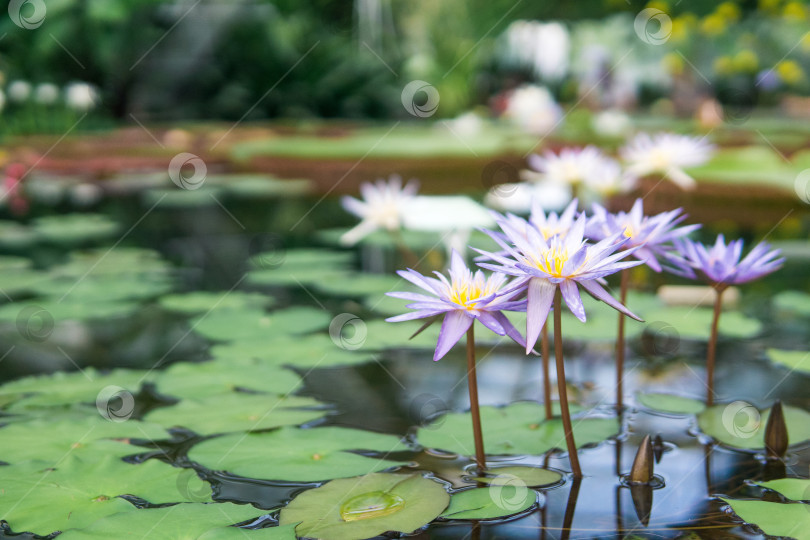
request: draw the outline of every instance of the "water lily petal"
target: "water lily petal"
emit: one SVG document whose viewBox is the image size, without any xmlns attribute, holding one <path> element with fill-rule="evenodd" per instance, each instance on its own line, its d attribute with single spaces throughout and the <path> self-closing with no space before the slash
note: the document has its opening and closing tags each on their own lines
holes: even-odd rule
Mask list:
<svg viewBox="0 0 810 540">
<path fill-rule="evenodd" d="M 437 361 L 443 357 L 459 340 L 474 322 L 474 318 L 466 313 L 466 311 L 455 310 L 448 312 L 443 321 L 434 355 L 433 360 Z"/>
</svg>

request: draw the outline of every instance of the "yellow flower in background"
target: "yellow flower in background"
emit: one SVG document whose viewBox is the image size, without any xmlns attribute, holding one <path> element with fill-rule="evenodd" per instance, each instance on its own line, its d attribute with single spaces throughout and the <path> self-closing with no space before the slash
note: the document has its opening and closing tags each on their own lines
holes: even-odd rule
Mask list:
<svg viewBox="0 0 810 540">
<path fill-rule="evenodd" d="M 670 39 L 676 42 L 682 42 L 686 40 L 689 35 L 689 28 L 690 26 L 688 21 L 684 20 L 684 17 L 677 17 L 672 20 L 672 26 L 671 30 Z"/>
<path fill-rule="evenodd" d="M 790 85 L 796 84 L 803 80 L 804 76 L 804 73 L 800 65 L 796 62 L 792 60 L 784 60 L 775 65 L 775 69 L 776 73 L 785 84 Z"/>
<path fill-rule="evenodd" d="M 665 70 L 670 73 L 674 75 L 679 75 L 683 73 L 684 67 L 684 63 L 683 58 L 679 55 L 675 53 L 667 53 L 662 59 L 662 64 Z"/>
<path fill-rule="evenodd" d="M 669 14 L 670 8 L 669 3 L 665 1 L 661 0 L 653 0 L 647 3 L 646 8 L 650 8 L 659 10 Z"/>
<path fill-rule="evenodd" d="M 781 0 L 759 0 L 758 5 L 758 10 L 771 13 L 777 13 L 781 4 Z"/>
<path fill-rule="evenodd" d="M 784 18 L 799 21 L 804 21 L 807 17 L 807 11 L 803 3 L 797 1 L 793 1 L 788 3 L 784 6 L 782 14 Z"/>
<path fill-rule="evenodd" d="M 715 13 L 720 16 L 729 21 L 738 21 L 741 15 L 741 11 L 738 5 L 733 2 L 728 1 L 722 3 L 716 8 Z"/>
<path fill-rule="evenodd" d="M 726 19 L 717 13 L 713 13 L 704 17 L 701 23 L 701 31 L 708 36 L 717 36 L 723 34 L 727 28 Z"/>
<path fill-rule="evenodd" d="M 800 42 L 801 49 L 803 52 L 810 53 L 810 33 L 805 33 Z"/>
<path fill-rule="evenodd" d="M 732 59 L 728 56 L 720 56 L 714 60 L 713 67 L 716 74 L 721 75 L 728 75 L 732 73 L 734 69 Z"/>
<path fill-rule="evenodd" d="M 731 61 L 733 69 L 738 72 L 749 73 L 756 72 L 759 66 L 759 60 L 755 52 L 749 49 L 745 49 L 738 52 Z"/>
</svg>

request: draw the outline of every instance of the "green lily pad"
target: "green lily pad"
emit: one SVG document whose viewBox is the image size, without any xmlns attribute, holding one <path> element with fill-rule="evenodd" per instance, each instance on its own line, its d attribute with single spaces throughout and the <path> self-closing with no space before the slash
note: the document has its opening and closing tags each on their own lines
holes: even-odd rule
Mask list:
<svg viewBox="0 0 810 540">
<path fill-rule="evenodd" d="M 269 336 L 264 339 L 248 339 L 215 345 L 210 351 L 214 357 L 223 361 L 234 361 L 253 360 L 254 365 L 262 366 L 266 369 L 278 370 L 278 366 L 288 365 L 305 369 L 328 366 L 361 364 L 370 361 L 372 357 L 360 350 L 339 347 L 329 336 L 321 334 L 314 334 L 301 338 L 296 338 L 284 336 L 276 337 Z"/>
<path fill-rule="evenodd" d="M 453 494 L 450 500 L 450 505 L 440 517 L 448 519 L 459 519 L 482 520 L 502 518 L 522 512 L 530 508 L 535 504 L 537 496 L 536 492 L 519 483 L 503 485 L 494 484 L 488 488 L 473 488 Z"/>
<path fill-rule="evenodd" d="M 77 278 L 81 278 L 85 276 L 113 276 L 118 277 L 125 275 L 164 274 L 172 267 L 157 251 L 142 248 L 117 246 L 113 249 L 105 248 L 86 250 L 71 253 L 67 262 L 50 270 L 54 275 Z"/>
<path fill-rule="evenodd" d="M 333 480 L 320 487 L 303 492 L 282 509 L 279 520 L 282 525 L 298 523 L 295 531 L 299 536 L 330 540 L 350 540 L 375 537 L 389 531 L 409 533 L 429 524 L 447 507 L 450 497 L 441 484 L 418 475 L 382 474 L 370 474 L 362 477 Z"/>
<path fill-rule="evenodd" d="M 113 456 L 109 456 L 88 462 L 74 456 L 69 456 L 51 468 L 47 463 L 32 461 L 0 468 L 0 512 L 15 530 L 32 532 L 43 535 L 59 530 L 84 527 L 101 518 L 120 512 L 135 512 L 135 507 L 116 497 L 120 495 L 134 495 L 155 504 L 187 501 L 189 493 L 199 494 L 204 489 L 204 482 L 194 475 L 183 474 L 184 470 L 152 459 L 137 465 L 128 464 Z"/>
<path fill-rule="evenodd" d="M 797 540 L 810 540 L 810 506 L 799 503 L 787 504 L 754 500 L 743 500 L 721 499 L 730 505 L 735 514 L 747 523 L 753 524 L 760 528 L 765 534 L 772 536 L 795 538 Z"/>
<path fill-rule="evenodd" d="M 12 464 L 34 459 L 53 464 L 70 455 L 76 455 L 89 461 L 103 455 L 113 454 L 119 457 L 144 452 L 143 448 L 120 441 L 112 441 L 104 439 L 137 439 L 158 440 L 170 437 L 164 428 L 155 424 L 133 420 L 114 422 L 103 418 L 96 409 L 94 415 L 81 419 L 64 419 L 51 421 L 46 418 L 14 423 L 0 428 L 0 461 L 4 461 Z"/>
<path fill-rule="evenodd" d="M 47 274 L 35 270 L 24 268 L 19 269 L 10 268 L 0 270 L 0 289 L 4 294 L 0 295 L 0 299 L 4 300 L 8 297 L 15 297 L 27 293 L 33 293 L 42 282 L 48 279 Z"/>
<path fill-rule="evenodd" d="M 24 250 L 29 248 L 37 242 L 38 238 L 36 232 L 31 228 L 25 226 L 13 221 L 8 221 L 2 220 L 0 223 L 0 247 L 11 250 Z"/>
<path fill-rule="evenodd" d="M 810 352 L 797 350 L 784 350 L 769 348 L 766 352 L 767 356 L 774 362 L 782 365 L 788 368 L 792 371 L 796 371 L 804 373 L 810 373 Z"/>
<path fill-rule="evenodd" d="M 193 399 L 198 397 L 229 393 L 238 388 L 285 395 L 297 390 L 302 378 L 291 370 L 281 369 L 276 365 L 243 358 L 237 360 L 216 360 L 197 363 L 175 363 L 163 371 L 156 371 L 151 374 L 150 381 L 155 383 L 159 393 L 170 396 Z"/>
<path fill-rule="evenodd" d="M 324 427 L 305 429 L 284 427 L 271 432 L 227 435 L 203 441 L 192 448 L 188 454 L 191 459 L 213 470 L 225 470 L 241 476 L 273 480 L 304 481 L 316 481 L 361 475 L 379 471 L 403 464 L 376 458 L 372 458 L 349 452 L 346 450 L 371 450 L 385 453 L 408 450 L 398 437 L 353 429 L 333 427 Z"/>
<path fill-rule="evenodd" d="M 675 306 L 645 313 L 645 319 L 649 322 L 661 321 L 671 325 L 682 339 L 708 340 L 710 336 L 713 313 L 711 308 L 692 308 L 685 306 Z M 737 311 L 722 313 L 717 330 L 721 336 L 736 338 L 749 338 L 758 335 L 762 330 L 762 323 L 755 319 L 748 317 Z"/>
<path fill-rule="evenodd" d="M 232 196 L 251 199 L 262 198 L 299 196 L 309 193 L 311 187 L 311 181 L 300 179 L 280 179 L 266 175 L 244 174 L 230 174 L 228 175 L 210 175 L 206 177 L 206 184 L 221 186 L 225 194 Z"/>
<path fill-rule="evenodd" d="M 789 500 L 798 501 L 805 501 L 810 500 L 810 480 L 802 478 L 786 478 L 762 482 L 757 482 L 757 485 L 778 492 Z"/>
<path fill-rule="evenodd" d="M 75 245 L 102 241 L 110 238 L 119 232 L 119 224 L 106 215 L 98 214 L 67 214 L 42 217 L 35 219 L 31 224 L 34 231 L 39 238 L 47 242 L 59 245 Z"/>
<path fill-rule="evenodd" d="M 759 412 L 751 405 L 741 401 L 737 401 L 727 405 L 716 405 L 705 410 L 697 416 L 699 428 L 704 433 L 714 438 L 722 444 L 732 447 L 747 450 L 758 450 L 764 448 L 764 436 L 767 420 L 770 413 L 770 408 Z M 784 416 L 791 445 L 799 444 L 810 439 L 810 413 L 801 409 L 783 405 Z"/>
<path fill-rule="evenodd" d="M 153 207 L 160 209 L 193 209 L 214 206 L 218 206 L 217 200 L 222 198 L 223 192 L 221 188 L 205 186 L 197 189 L 187 190 L 174 187 L 163 189 L 150 189 L 143 192 L 142 197 L 142 204 L 148 208 Z"/>
<path fill-rule="evenodd" d="M 241 431 L 256 431 L 285 426 L 302 424 L 323 416 L 322 410 L 303 409 L 303 407 L 315 407 L 321 405 L 317 400 L 305 397 L 262 394 L 249 394 L 237 392 L 196 399 L 185 399 L 174 405 L 153 410 L 144 418 L 147 421 L 168 427 L 181 426 L 203 435 Z"/>
<path fill-rule="evenodd" d="M 796 315 L 804 317 L 810 316 L 810 294 L 799 291 L 791 290 L 778 293 L 773 299 L 774 307 L 779 311 L 785 312 L 792 315 Z"/>
<path fill-rule="evenodd" d="M 557 483 L 562 479 L 562 474 L 556 471 L 537 467 L 523 466 L 505 466 L 503 467 L 491 467 L 486 470 L 486 476 L 481 477 L 475 476 L 475 481 L 481 483 L 492 485 L 506 485 L 518 483 L 528 487 L 540 487 Z"/>
<path fill-rule="evenodd" d="M 127 276 L 95 276 L 91 274 L 87 278 L 78 280 L 72 277 L 44 280 L 38 282 L 34 290 L 38 295 L 51 297 L 54 303 L 66 302 L 74 305 L 82 303 L 99 303 L 103 304 L 127 300 L 139 300 L 151 298 L 164 294 L 170 290 L 172 286 L 170 279 L 163 275 L 127 279 Z"/>
<path fill-rule="evenodd" d="M 544 420 L 545 414 L 543 405 L 531 402 L 518 402 L 502 408 L 488 407 L 480 407 L 485 449 L 489 455 L 502 455 L 521 454 L 538 455 L 555 448 L 565 449 L 565 438 L 561 419 Z M 417 435 L 417 440 L 423 447 L 440 449 L 464 455 L 472 455 L 474 447 L 471 425 L 471 417 L 469 413 L 450 413 L 442 416 L 442 423 L 436 428 L 431 426 L 419 429 Z M 619 433 L 619 425 L 614 418 L 584 418 L 573 421 L 575 441 L 579 447 L 601 442 Z"/>
<path fill-rule="evenodd" d="M 406 281 L 396 275 L 384 274 L 357 273 L 338 280 L 325 280 L 319 281 L 313 284 L 314 288 L 319 291 L 330 295 L 344 297 L 360 297 L 371 294 L 382 296 L 387 292 L 403 290 L 403 285 Z"/>
<path fill-rule="evenodd" d="M 263 269 L 250 270 L 247 274 L 246 282 L 253 285 L 277 287 L 294 287 L 307 286 L 324 281 L 337 280 L 346 280 L 351 278 L 351 274 L 346 270 L 325 268 L 319 266 L 309 267 L 288 266 L 282 263 L 280 266 Z"/>
<path fill-rule="evenodd" d="M 240 291 L 220 292 L 194 291 L 194 292 L 165 295 L 159 299 L 159 303 L 165 310 L 187 315 L 195 315 L 216 310 L 233 310 L 270 307 L 275 302 L 275 298 L 259 293 L 252 293 Z"/>
<path fill-rule="evenodd" d="M 690 415 L 697 414 L 705 409 L 705 405 L 702 401 L 692 398 L 664 393 L 639 393 L 637 396 L 639 403 L 643 406 L 656 411 L 673 414 L 681 414 Z"/>
<path fill-rule="evenodd" d="M 408 339 L 426 322 L 421 320 L 416 321 L 400 322 L 393 323 L 382 320 L 376 320 L 366 321 L 366 338 L 361 350 L 378 350 L 404 348 L 431 349 L 435 348 L 442 320 L 440 317 L 433 325 L 412 339 Z"/>
<path fill-rule="evenodd" d="M 7 255 L 0 255 L 0 272 L 4 272 L 10 270 L 26 270 L 31 268 L 33 263 L 30 259 L 26 257 Z"/>
<path fill-rule="evenodd" d="M 47 407 L 59 405 L 70 405 L 76 403 L 88 403 L 95 404 L 100 392 L 107 387 L 115 386 L 128 391 L 132 394 L 137 394 L 140 388 L 140 383 L 146 372 L 137 370 L 117 369 L 107 373 L 103 373 L 93 368 L 86 368 L 81 372 L 56 372 L 52 374 L 31 376 L 16 380 L 0 386 L 0 395 L 23 395 L 32 394 L 21 401 L 21 408 L 36 407 Z"/>
<path fill-rule="evenodd" d="M 124 512 L 103 518 L 84 528 L 67 531 L 60 536 L 66 540 L 86 540 L 135 537 L 153 540 L 227 540 L 231 539 L 258 540 L 295 540 L 294 526 L 273 527 L 255 530 L 230 527 L 232 525 L 260 517 L 265 511 L 255 509 L 250 505 L 227 503 L 206 504 L 202 503 L 182 503 L 173 506 L 158 508 L 140 509 L 133 512 Z"/>
<path fill-rule="evenodd" d="M 301 270 L 315 267 L 317 269 L 324 270 L 347 269 L 352 265 L 355 256 L 352 251 L 339 251 L 328 249 L 305 248 L 294 249 L 264 253 L 261 252 L 250 259 L 254 268 L 259 269 L 263 268 L 268 261 L 276 263 L 280 267 L 285 267 L 290 270 L 294 268 Z"/>
<path fill-rule="evenodd" d="M 321 309 L 306 307 L 293 307 L 269 313 L 257 309 L 233 311 L 215 311 L 192 320 L 192 328 L 202 336 L 215 341 L 232 341 L 244 339 L 252 339 L 284 335 L 293 335 L 304 334 L 327 327 L 332 317 L 329 313 Z"/>
<path fill-rule="evenodd" d="M 129 316 L 138 309 L 138 304 L 126 301 L 107 301 L 83 302 L 80 298 L 70 298 L 60 302 L 56 299 L 49 299 L 35 300 L 31 302 L 18 302 L 5 304 L 0 307 L 0 321 L 15 324 L 23 317 L 29 316 L 33 313 L 38 313 L 53 320 L 55 324 L 65 321 L 86 321 L 117 318 Z"/>
</svg>

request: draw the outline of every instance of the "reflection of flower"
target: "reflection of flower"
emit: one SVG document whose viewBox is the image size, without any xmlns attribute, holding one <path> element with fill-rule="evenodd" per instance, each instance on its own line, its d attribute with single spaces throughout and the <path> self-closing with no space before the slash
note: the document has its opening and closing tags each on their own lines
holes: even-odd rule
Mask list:
<svg viewBox="0 0 810 540">
<path fill-rule="evenodd" d="M 534 225 L 514 217 L 508 220 L 504 218 L 497 220 L 503 234 L 490 232 L 490 236 L 504 249 L 502 253 L 479 252 L 498 264 L 478 263 L 482 267 L 518 277 L 516 289 L 527 292 L 527 353 L 533 347 L 548 316 L 557 287 L 559 287 L 563 298 L 573 314 L 582 321 L 587 320 L 577 284 L 581 286 L 593 296 L 614 308 L 634 318 L 639 319 L 617 301 L 599 284 L 598 279 L 629 267 L 639 265 L 641 261 L 619 261 L 632 253 L 633 249 L 614 253 L 625 244 L 616 234 L 592 245 L 582 240 L 586 224 L 586 217 L 582 213 L 565 236 L 554 235 L 547 239 Z M 516 226 L 517 219 L 523 222 L 521 227 Z"/>
<path fill-rule="evenodd" d="M 705 164 L 711 157 L 715 147 L 701 138 L 668 133 L 661 133 L 651 136 L 645 133 L 640 133 L 630 143 L 621 149 L 621 155 L 627 164 L 627 173 L 635 177 L 641 177 L 656 173 L 665 175 L 682 189 L 693 189 L 696 185 L 694 179 L 682 169 Z"/>
<path fill-rule="evenodd" d="M 645 216 L 643 212 L 643 200 L 638 198 L 629 212 L 620 212 L 613 214 L 598 204 L 593 204 L 594 216 L 588 221 L 587 235 L 596 241 L 619 234 L 621 238 L 626 238 L 625 248 L 638 247 L 632 256 L 642 261 L 655 271 L 660 272 L 662 268 L 658 258 L 662 257 L 668 261 L 665 255 L 670 249 L 671 243 L 674 239 L 682 237 L 699 228 L 701 225 L 692 225 L 675 228 L 679 223 L 686 219 L 687 215 L 681 213 L 681 208 L 653 216 Z"/>
<path fill-rule="evenodd" d="M 404 204 L 414 198 L 418 188 L 418 182 L 411 180 L 403 187 L 400 176 L 392 175 L 387 181 L 379 180 L 374 183 L 366 182 L 360 185 L 360 190 L 363 200 L 359 200 L 352 197 L 343 197 L 342 202 L 343 207 L 351 213 L 361 218 L 361 222 L 342 236 L 340 240 L 344 245 L 353 245 L 365 236 L 378 229 L 398 230 L 402 223 Z"/>
<path fill-rule="evenodd" d="M 529 85 L 515 89 L 508 98 L 504 116 L 510 119 L 522 129 L 528 133 L 536 135 L 545 135 L 551 132 L 558 126 L 562 119 L 562 110 L 547 89 L 543 87 Z"/>
<path fill-rule="evenodd" d="M 503 310 L 520 311 L 525 310 L 525 301 L 512 301 L 519 291 L 514 291 L 503 294 L 502 290 L 507 281 L 507 276 L 497 272 L 487 277 L 480 269 L 474 273 L 467 267 L 458 252 L 452 251 L 449 274 L 450 280 L 440 273 L 435 273 L 438 279 L 424 276 L 412 269 L 397 272 L 401 277 L 429 292 L 432 296 L 408 292 L 392 292 L 387 295 L 415 302 L 406 306 L 415 311 L 386 319 L 390 323 L 432 317 L 445 314 L 433 360 L 440 360 L 471 326 L 476 319 L 498 335 L 506 335 L 523 346 L 525 342 L 520 334 L 502 312 Z"/>
<path fill-rule="evenodd" d="M 726 243 L 722 234 L 717 237 L 715 244 L 711 247 L 686 239 L 676 241 L 676 245 L 686 261 L 691 267 L 704 275 L 707 280 L 714 284 L 730 285 L 743 283 L 757 279 L 778 269 L 785 259 L 777 258 L 780 254 L 780 250 L 776 249 L 772 250 L 769 244 L 762 242 L 756 245 L 744 259 L 740 260 L 744 241 L 740 239 Z"/>
</svg>

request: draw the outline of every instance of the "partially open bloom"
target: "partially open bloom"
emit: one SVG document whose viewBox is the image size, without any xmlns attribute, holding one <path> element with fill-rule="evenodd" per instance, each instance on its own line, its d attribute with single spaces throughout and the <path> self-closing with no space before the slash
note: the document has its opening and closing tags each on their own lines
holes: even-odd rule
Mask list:
<svg viewBox="0 0 810 540">
<path fill-rule="evenodd" d="M 562 296 L 572 313 L 584 323 L 586 316 L 578 288 L 579 284 L 593 296 L 633 318 L 639 319 L 609 294 L 597 280 L 626 268 L 638 265 L 642 261 L 619 261 L 632 253 L 635 248 L 615 253 L 624 243 L 617 234 L 607 238 L 596 244 L 590 244 L 582 239 L 587 217 L 582 213 L 566 236 L 556 235 L 547 239 L 535 226 L 528 225 L 517 229 L 513 221 L 497 220 L 503 234 L 489 232 L 490 236 L 504 249 L 500 253 L 479 252 L 498 264 L 478 263 L 482 267 L 518 277 L 513 288 L 527 292 L 527 353 L 533 347 L 548 316 L 556 289 L 560 288 Z"/>
<path fill-rule="evenodd" d="M 361 218 L 361 222 L 342 236 L 340 241 L 345 245 L 354 245 L 365 236 L 378 229 L 396 230 L 400 228 L 405 204 L 415 197 L 419 185 L 413 179 L 403 186 L 400 176 L 393 175 L 386 181 L 381 179 L 374 183 L 367 182 L 359 186 L 363 201 L 350 197 L 344 197 L 341 202 L 344 208 L 351 213 Z"/>
<path fill-rule="evenodd" d="M 732 285 L 744 283 L 757 279 L 778 269 L 784 263 L 784 258 L 779 258 L 780 250 L 776 249 L 772 250 L 770 245 L 764 242 L 758 244 L 741 260 L 743 242 L 740 238 L 726 245 L 723 234 L 717 236 L 715 244 L 711 247 L 686 239 L 676 241 L 676 245 L 686 262 L 713 284 Z"/>
<path fill-rule="evenodd" d="M 626 163 L 626 172 L 633 177 L 641 177 L 652 174 L 662 174 L 683 189 L 693 189 L 696 184 L 693 178 L 682 169 L 701 165 L 709 161 L 714 151 L 714 146 L 702 138 L 668 133 L 661 133 L 651 136 L 646 133 L 640 133 L 624 147 L 620 151 L 622 158 Z"/>
<path fill-rule="evenodd" d="M 585 184 L 590 185 L 597 185 L 602 182 L 602 176 L 605 167 L 618 168 L 616 162 L 602 153 L 599 149 L 593 146 L 587 146 L 581 149 L 573 148 L 564 148 L 557 154 L 550 152 L 545 152 L 542 156 L 538 155 L 529 156 L 528 162 L 531 167 L 541 173 L 545 179 L 562 184 L 573 185 Z"/>
<path fill-rule="evenodd" d="M 454 251 L 451 257 L 451 266 L 449 272 L 449 279 L 439 272 L 435 272 L 436 278 L 424 276 L 415 270 L 399 271 L 400 276 L 429 293 L 430 295 L 408 292 L 392 292 L 387 295 L 415 302 L 405 306 L 416 311 L 385 319 L 389 322 L 397 322 L 432 317 L 445 314 L 434 355 L 434 361 L 441 359 L 471 326 L 476 319 L 498 335 L 506 335 L 524 347 L 525 342 L 520 334 L 502 312 L 506 310 L 511 311 L 524 311 L 527 302 L 513 299 L 521 292 L 519 290 L 503 291 L 508 278 L 505 274 L 495 273 L 487 277 L 480 269 L 474 273 L 467 267 L 458 252 Z"/>
<path fill-rule="evenodd" d="M 619 238 L 625 238 L 624 248 L 638 248 L 632 253 L 635 258 L 642 261 L 655 271 L 660 272 L 662 268 L 659 258 L 667 262 L 671 260 L 664 255 L 671 250 L 673 239 L 684 237 L 701 226 L 693 225 L 675 227 L 687 217 L 680 208 L 652 216 L 644 216 L 642 199 L 637 199 L 629 212 L 610 213 L 599 204 L 593 204 L 594 216 L 589 220 L 586 231 L 588 237 L 596 241 L 620 234 Z"/>
</svg>

